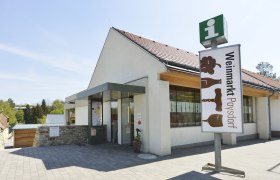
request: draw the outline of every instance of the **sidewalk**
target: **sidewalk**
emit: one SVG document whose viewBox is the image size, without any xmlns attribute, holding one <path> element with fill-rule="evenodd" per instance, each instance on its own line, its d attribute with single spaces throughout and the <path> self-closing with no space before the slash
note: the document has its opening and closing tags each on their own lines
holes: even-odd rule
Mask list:
<svg viewBox="0 0 280 180">
<path fill-rule="evenodd" d="M 245 178 L 238 177 L 226 174 L 216 174 L 211 172 L 201 171 L 202 166 L 209 162 L 213 163 L 214 159 L 213 146 L 206 146 L 173 150 L 171 156 L 157 157 L 157 159 L 151 160 L 140 159 L 132 150 L 131 146 L 124 146 L 108 144 L 83 146 L 71 145 L 47 147 L 15 149 L 10 149 L 0 150 L 0 179 L 80 179 L 142 179 L 146 180 L 153 179 L 205 179 L 209 180 L 216 179 L 250 179 L 254 180 L 259 179 L 261 180 L 280 179 L 280 139 L 275 139 L 271 141 L 254 140 L 239 143 L 237 147 L 227 146 L 223 146 L 222 157 L 223 166 L 243 170 L 247 173 Z"/>
</svg>

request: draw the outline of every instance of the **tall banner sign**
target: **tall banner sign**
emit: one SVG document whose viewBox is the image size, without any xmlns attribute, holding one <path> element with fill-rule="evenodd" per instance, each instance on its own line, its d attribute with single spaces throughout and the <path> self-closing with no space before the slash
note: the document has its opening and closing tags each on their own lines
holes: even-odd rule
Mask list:
<svg viewBox="0 0 280 180">
<path fill-rule="evenodd" d="M 225 47 L 201 51 L 199 52 L 200 66 L 201 90 L 202 123 L 202 132 L 215 132 L 222 133 L 226 132 L 231 133 L 243 133 L 243 121 L 242 98 L 242 85 L 241 74 L 240 51 L 240 45 L 234 45 Z"/>
</svg>

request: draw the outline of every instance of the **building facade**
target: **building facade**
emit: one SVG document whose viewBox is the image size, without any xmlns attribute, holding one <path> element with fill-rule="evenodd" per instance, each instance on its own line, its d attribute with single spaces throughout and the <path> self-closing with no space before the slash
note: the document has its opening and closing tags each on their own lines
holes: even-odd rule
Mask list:
<svg viewBox="0 0 280 180">
<path fill-rule="evenodd" d="M 87 89 L 66 98 L 65 109 L 66 120 L 69 124 L 71 114 L 75 113 L 75 120 L 70 121 L 78 125 L 88 125 L 92 128 L 89 133 L 89 143 L 99 142 L 100 137 L 111 143 L 124 144 L 130 144 L 136 134 L 136 129 L 141 129 L 142 151 L 160 155 L 166 155 L 171 154 L 171 149 L 184 146 L 189 146 L 213 143 L 213 133 L 201 133 L 199 59 L 198 55 L 135 35 L 112 27 L 109 32 Z M 280 128 L 280 117 L 276 110 L 280 107 L 279 93 L 280 89 L 280 82 L 269 79 L 252 72 L 242 69 L 243 89 L 244 134 L 233 134 L 227 133 L 223 134 L 223 144 L 234 144 L 238 140 L 254 138 L 270 139 L 272 135 L 279 136 Z"/>
</svg>

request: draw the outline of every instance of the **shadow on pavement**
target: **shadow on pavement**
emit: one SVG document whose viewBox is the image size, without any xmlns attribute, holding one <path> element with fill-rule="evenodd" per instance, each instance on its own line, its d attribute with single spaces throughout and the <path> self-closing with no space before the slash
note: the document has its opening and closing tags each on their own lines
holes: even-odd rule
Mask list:
<svg viewBox="0 0 280 180">
<path fill-rule="evenodd" d="M 195 155 L 207 153 L 215 151 L 214 150 L 214 144 L 211 145 L 191 147 L 174 149 L 172 151 L 172 157 L 174 158 L 178 157 Z M 269 141 L 267 140 L 262 140 L 258 139 L 248 140 L 238 141 L 236 145 L 222 145 L 222 150 L 230 149 L 234 148 L 238 148 L 240 147 L 253 145 L 261 143 L 265 143 L 276 140 L 280 140 L 280 138 L 273 138 L 273 139 Z"/>
<path fill-rule="evenodd" d="M 217 178 L 213 177 L 208 174 L 204 174 L 194 171 L 193 171 L 186 173 L 169 179 L 172 180 L 181 180 L 192 179 L 207 180 L 220 180 Z"/>
<path fill-rule="evenodd" d="M 208 146 L 194 147 L 185 148 L 172 150 L 172 155 L 159 157 L 153 160 L 141 159 L 137 157 L 138 154 L 133 152 L 131 146 L 123 145 L 118 145 L 112 144 L 106 143 L 108 144 L 92 145 L 86 145 L 82 146 L 76 145 L 68 145 L 45 147 L 37 147 L 23 148 L 9 153 L 17 155 L 41 159 L 45 165 L 46 169 L 53 169 L 74 166 L 98 170 L 99 171 L 112 171 L 131 167 L 165 160 L 172 159 L 206 153 L 213 152 L 213 145 Z M 222 145 L 222 149 L 227 149 L 267 142 L 269 141 L 257 140 L 252 140 L 248 141 L 239 142 L 237 146 Z M 186 173 L 185 176 L 191 176 Z M 196 172 L 192 172 L 191 175 L 195 173 Z"/>
<path fill-rule="evenodd" d="M 271 168 L 267 170 L 267 171 L 275 173 L 280 174 L 280 163 L 277 164 Z"/>
</svg>

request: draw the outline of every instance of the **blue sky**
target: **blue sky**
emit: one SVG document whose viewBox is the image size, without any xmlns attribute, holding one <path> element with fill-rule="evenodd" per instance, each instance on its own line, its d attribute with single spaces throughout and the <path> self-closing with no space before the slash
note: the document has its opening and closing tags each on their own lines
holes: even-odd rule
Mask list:
<svg viewBox="0 0 280 180">
<path fill-rule="evenodd" d="M 0 1 L 0 63 L 1 67 L 0 74 L 0 99 L 6 100 L 11 97 L 17 104 L 31 103 L 29 104 L 40 103 L 43 98 L 50 102 L 56 99 L 61 99 L 87 88 L 107 34 L 111 26 L 192 52 L 197 53 L 205 48 L 199 43 L 198 23 L 202 21 L 221 14 L 225 15 L 228 25 L 229 44 L 241 44 L 242 68 L 256 72 L 255 66 L 262 61 L 270 62 L 274 66 L 274 70 L 280 77 L 280 70 L 278 50 L 280 39 L 279 33 L 280 1 L 274 0 L 267 1 L 263 0 L 243 0 L 227 1 L 213 0 L 209 1 L 201 0 L 186 1 L 182 0 L 155 0 L 151 1 L 145 0 L 134 1 L 126 0 L 111 1 L 105 0 L 101 1 L 87 0 L 80 1 L 68 0 L 50 0 L 46 1 L 28 0 Z"/>
</svg>

